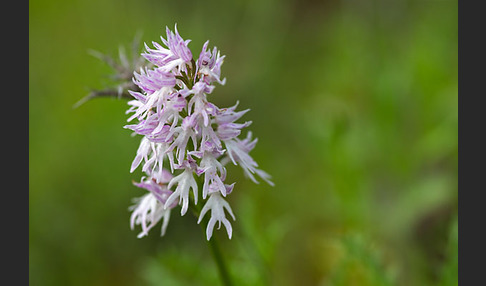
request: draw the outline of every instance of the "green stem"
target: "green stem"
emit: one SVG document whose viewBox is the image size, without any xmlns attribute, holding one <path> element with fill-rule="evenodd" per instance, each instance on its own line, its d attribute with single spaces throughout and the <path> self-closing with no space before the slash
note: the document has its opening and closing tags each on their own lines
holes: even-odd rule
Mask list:
<svg viewBox="0 0 486 286">
<path fill-rule="evenodd" d="M 229 286 L 233 285 L 229 272 L 221 251 L 219 244 L 215 235 L 213 235 L 209 241 L 207 241 L 208 246 L 210 250 L 219 272 L 222 283 L 223 286 Z M 192 212 L 196 219 L 198 219 L 201 209 L 201 205 L 190 204 Z M 206 239 L 206 234 L 207 220 L 203 220 L 200 224 L 204 239 Z M 203 186 L 202 185 L 198 177 L 197 181 L 199 186 Z M 201 202 L 202 198 L 199 198 Z"/>
<path fill-rule="evenodd" d="M 228 286 L 232 285 L 232 282 L 227 268 L 220 249 L 219 244 L 215 236 L 213 236 L 208 242 L 208 244 L 214 259 L 218 267 L 218 268 L 223 285 Z M 204 233 L 204 228 L 203 231 Z"/>
</svg>

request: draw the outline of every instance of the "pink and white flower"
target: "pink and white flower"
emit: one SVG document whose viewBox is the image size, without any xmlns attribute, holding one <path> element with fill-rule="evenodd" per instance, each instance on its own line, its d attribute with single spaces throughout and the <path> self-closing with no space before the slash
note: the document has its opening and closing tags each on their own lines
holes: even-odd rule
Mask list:
<svg viewBox="0 0 486 286">
<path fill-rule="evenodd" d="M 211 239 L 216 222 L 224 225 L 230 239 L 232 235 L 232 225 L 226 217 L 225 210 L 235 220 L 230 204 L 223 198 L 232 193 L 235 183 L 229 185 L 225 183 L 227 176 L 225 164 L 229 162 L 241 166 L 247 177 L 256 182 L 255 174 L 273 186 L 269 175 L 260 169 L 249 153 L 254 148 L 257 140 L 251 140 L 251 131 L 245 139 L 239 139 L 241 132 L 250 125 L 252 121 L 235 122 L 250 110 L 236 111 L 237 104 L 228 108 L 219 108 L 208 100 L 215 88 L 214 83 L 225 84 L 226 79 L 221 79 L 221 68 L 224 58 L 216 48 L 208 51 L 208 41 L 204 44 L 198 59 L 194 60 L 191 52 L 188 47 L 189 40 L 183 40 L 176 28 L 174 33 L 167 28 L 166 33 L 167 39 L 162 38 L 163 46 L 155 42 L 152 49 L 145 45 L 146 51 L 142 54 L 150 63 L 149 67 L 141 68 L 139 72 L 134 72 L 133 82 L 139 87 L 141 91 L 129 91 L 134 99 L 130 101 L 127 113 L 134 113 L 127 119 L 139 121 L 125 126 L 136 134 L 143 136 L 130 170 L 131 173 L 141 165 L 146 176 L 142 177 L 142 182 L 134 184 L 149 192 L 136 200 L 136 204 L 129 209 L 133 211 L 130 222 L 132 230 L 137 224 L 143 227 L 139 237 L 146 236 L 151 228 L 163 219 L 162 235 L 165 233 L 172 209 L 181 206 L 181 216 L 186 214 L 191 204 L 197 205 L 199 199 L 205 202 L 198 219 L 198 224 L 210 210 L 211 214 L 206 230 L 207 239 Z M 202 177 L 202 183 L 199 187 L 195 177 Z M 164 167 L 164 160 L 169 162 L 170 170 Z"/>
</svg>

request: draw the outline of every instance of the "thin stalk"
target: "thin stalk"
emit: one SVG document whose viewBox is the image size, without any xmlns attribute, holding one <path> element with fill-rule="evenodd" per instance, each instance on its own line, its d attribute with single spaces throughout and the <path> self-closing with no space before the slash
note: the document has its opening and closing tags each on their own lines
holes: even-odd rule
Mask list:
<svg viewBox="0 0 486 286">
<path fill-rule="evenodd" d="M 222 254 L 219 244 L 215 235 L 213 235 L 207 243 L 218 270 L 222 284 L 225 286 L 229 286 L 233 285 L 227 266 Z M 192 212 L 196 219 L 198 219 L 201 210 L 201 206 L 191 203 L 190 205 Z M 207 220 L 203 220 L 200 225 L 203 235 L 203 237 L 206 241 L 206 234 Z M 198 184 L 200 186 L 202 185 L 199 178 L 197 178 Z M 202 198 L 198 199 L 201 201 Z"/>
<path fill-rule="evenodd" d="M 227 286 L 231 286 L 232 282 L 227 268 L 220 249 L 219 244 L 215 236 L 214 236 L 210 239 L 212 240 L 207 241 L 208 244 L 214 259 L 218 267 L 218 268 L 223 285 Z M 203 231 L 204 233 L 204 228 Z"/>
</svg>

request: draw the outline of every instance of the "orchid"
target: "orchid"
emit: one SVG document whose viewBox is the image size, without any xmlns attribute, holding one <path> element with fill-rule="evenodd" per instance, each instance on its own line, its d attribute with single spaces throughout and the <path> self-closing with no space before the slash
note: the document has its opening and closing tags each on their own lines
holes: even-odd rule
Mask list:
<svg viewBox="0 0 486 286">
<path fill-rule="evenodd" d="M 224 225 L 230 240 L 232 236 L 232 225 L 225 212 L 235 221 L 235 216 L 227 199 L 234 189 L 235 183 L 226 184 L 227 174 L 225 165 L 229 162 L 241 166 L 246 176 L 256 182 L 255 174 L 273 186 L 270 175 L 260 169 L 249 153 L 255 147 L 256 139 L 252 140 L 250 131 L 245 139 L 239 139 L 242 130 L 250 125 L 252 121 L 235 122 L 250 110 L 236 111 L 237 104 L 228 108 L 219 108 L 209 100 L 217 84 L 224 85 L 227 79 L 221 79 L 221 67 L 225 58 L 216 47 L 208 49 L 209 41 L 205 42 L 197 59 L 193 59 L 193 55 L 188 46 L 191 40 L 185 40 L 180 36 L 176 25 L 174 33 L 166 27 L 166 39 L 161 37 L 162 43 L 152 42 L 154 49 L 145 44 L 145 51 L 141 55 L 149 62 L 133 73 L 133 82 L 138 88 L 127 92 L 134 98 L 128 102 L 129 108 L 126 114 L 131 114 L 127 121 L 132 123 L 124 126 L 135 134 L 143 137 L 130 169 L 132 173 L 140 166 L 145 174 L 140 182 L 135 185 L 149 192 L 135 200 L 136 204 L 129 209 L 133 211 L 130 221 L 132 230 L 137 224 L 143 228 L 138 237 L 146 236 L 151 228 L 163 219 L 161 235 L 165 234 L 172 209 L 181 206 L 181 215 L 185 215 L 191 206 L 198 212 L 198 225 L 210 211 L 210 217 L 206 227 L 206 238 L 210 241 L 216 223 Z M 201 200 L 204 205 L 201 209 L 196 207 Z"/>
</svg>

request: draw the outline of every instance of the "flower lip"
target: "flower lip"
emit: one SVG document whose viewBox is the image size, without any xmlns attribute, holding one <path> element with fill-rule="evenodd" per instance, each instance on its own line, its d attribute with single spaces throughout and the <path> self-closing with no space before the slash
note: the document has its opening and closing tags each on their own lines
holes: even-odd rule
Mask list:
<svg viewBox="0 0 486 286">
<path fill-rule="evenodd" d="M 212 237 L 214 227 L 217 221 L 219 223 L 218 230 L 221 226 L 221 222 L 226 227 L 227 233 L 230 240 L 232 236 L 232 228 L 231 224 L 225 215 L 225 209 L 235 221 L 235 217 L 233 213 L 229 204 L 223 199 L 219 193 L 212 193 L 200 213 L 198 224 L 202 221 L 202 219 L 209 210 L 211 210 L 211 217 L 208 223 L 206 231 L 207 241 Z"/>
</svg>

